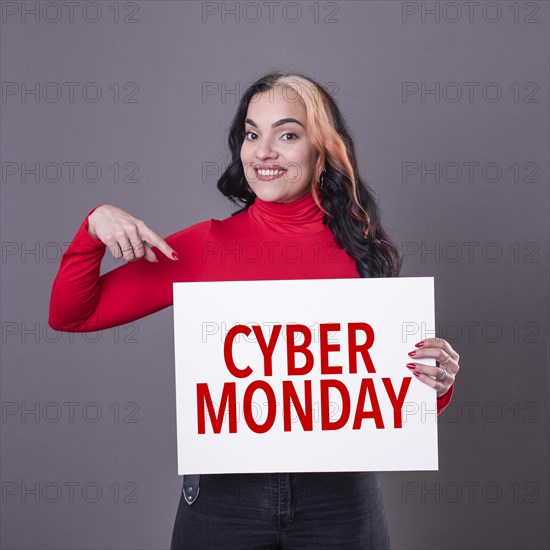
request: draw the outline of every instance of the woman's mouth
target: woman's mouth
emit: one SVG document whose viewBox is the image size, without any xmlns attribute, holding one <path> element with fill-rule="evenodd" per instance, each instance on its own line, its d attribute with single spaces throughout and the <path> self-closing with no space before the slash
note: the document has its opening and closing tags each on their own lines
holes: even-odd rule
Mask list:
<svg viewBox="0 0 550 550">
<path fill-rule="evenodd" d="M 256 168 L 255 171 L 258 181 L 273 181 L 283 176 L 286 170 L 282 169 L 260 169 Z"/>
</svg>

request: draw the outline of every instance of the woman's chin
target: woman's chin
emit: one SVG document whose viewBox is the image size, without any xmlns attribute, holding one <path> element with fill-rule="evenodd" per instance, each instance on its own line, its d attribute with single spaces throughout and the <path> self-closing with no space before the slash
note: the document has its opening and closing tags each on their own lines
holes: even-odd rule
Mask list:
<svg viewBox="0 0 550 550">
<path fill-rule="evenodd" d="M 265 187 L 263 188 L 259 188 L 256 185 L 254 191 L 256 197 L 265 202 L 283 202 L 287 200 L 286 197 L 287 194 L 280 189 L 269 189 Z"/>
<path fill-rule="evenodd" d="M 252 190 L 259 199 L 265 202 L 278 202 L 285 203 L 294 201 L 304 196 L 310 190 L 301 190 L 298 192 L 289 191 L 275 188 L 270 189 L 266 186 L 262 188 L 255 185 Z"/>
</svg>

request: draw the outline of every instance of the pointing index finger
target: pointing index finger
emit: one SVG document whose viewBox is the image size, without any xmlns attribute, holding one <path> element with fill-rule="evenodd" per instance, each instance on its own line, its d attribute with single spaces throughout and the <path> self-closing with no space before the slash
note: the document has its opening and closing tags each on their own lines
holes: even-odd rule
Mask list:
<svg viewBox="0 0 550 550">
<path fill-rule="evenodd" d="M 148 229 L 143 231 L 143 235 L 146 239 L 151 245 L 156 247 L 167 257 L 172 260 L 179 260 L 178 256 L 175 250 L 166 243 L 166 241 L 153 231 L 151 229 L 147 228 Z"/>
</svg>

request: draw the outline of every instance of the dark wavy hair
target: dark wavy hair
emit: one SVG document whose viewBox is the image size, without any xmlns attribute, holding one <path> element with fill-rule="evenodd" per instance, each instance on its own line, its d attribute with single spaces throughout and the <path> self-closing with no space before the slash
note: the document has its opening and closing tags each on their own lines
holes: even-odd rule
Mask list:
<svg viewBox="0 0 550 550">
<path fill-rule="evenodd" d="M 298 73 L 287 73 L 275 71 L 265 75 L 247 87 L 242 96 L 231 124 L 228 140 L 231 157 L 230 163 L 217 182 L 217 188 L 234 203 L 242 207 L 232 215 L 244 211 L 253 204 L 256 197 L 246 179 L 240 156 L 241 148 L 245 138 L 245 120 L 249 104 L 255 95 L 270 90 L 275 86 L 286 86 L 297 92 L 305 104 L 307 121 L 306 132 L 319 153 L 318 161 L 313 173 L 311 191 L 315 201 L 325 213 L 324 222 L 332 232 L 338 245 L 355 260 L 360 277 L 398 277 L 402 260 L 396 247 L 382 227 L 380 210 L 374 192 L 360 177 L 352 137 L 340 110 L 328 92 L 317 81 Z"/>
</svg>

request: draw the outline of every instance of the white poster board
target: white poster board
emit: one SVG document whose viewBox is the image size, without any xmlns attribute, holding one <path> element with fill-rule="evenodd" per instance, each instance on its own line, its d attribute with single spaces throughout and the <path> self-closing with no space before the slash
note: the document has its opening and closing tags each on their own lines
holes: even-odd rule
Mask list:
<svg viewBox="0 0 550 550">
<path fill-rule="evenodd" d="M 413 360 L 408 354 L 421 339 L 434 336 L 434 277 L 402 278 L 378 278 L 205 282 L 173 283 L 178 467 L 178 474 L 340 471 L 438 470 L 436 391 L 418 380 L 405 365 Z M 422 359 L 422 363 L 435 366 L 435 359 Z"/>
</svg>

